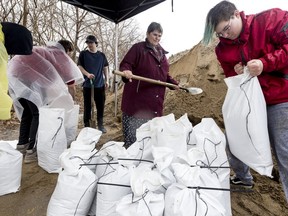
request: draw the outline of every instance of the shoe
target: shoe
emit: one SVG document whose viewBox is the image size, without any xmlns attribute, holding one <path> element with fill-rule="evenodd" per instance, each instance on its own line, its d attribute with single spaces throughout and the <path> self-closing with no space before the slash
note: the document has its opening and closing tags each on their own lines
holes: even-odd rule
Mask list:
<svg viewBox="0 0 288 216">
<path fill-rule="evenodd" d="M 29 147 L 29 143 L 25 143 L 27 144 L 17 144 L 16 150 L 20 151 L 24 156 L 26 152 L 26 151 L 28 148 Z"/>
<path fill-rule="evenodd" d="M 246 189 L 252 189 L 254 186 L 253 182 L 251 183 L 245 183 L 240 180 L 240 179 L 235 176 L 231 176 L 233 177 L 230 177 L 230 184 L 236 186 L 242 187 Z"/>
<path fill-rule="evenodd" d="M 24 158 L 24 163 L 30 163 L 39 161 L 37 159 L 37 152 L 35 148 L 34 149 L 26 150 L 26 154 Z"/>
<path fill-rule="evenodd" d="M 103 127 L 105 126 L 99 126 L 98 129 L 99 130 L 103 133 L 107 133 L 107 130 Z"/>
</svg>

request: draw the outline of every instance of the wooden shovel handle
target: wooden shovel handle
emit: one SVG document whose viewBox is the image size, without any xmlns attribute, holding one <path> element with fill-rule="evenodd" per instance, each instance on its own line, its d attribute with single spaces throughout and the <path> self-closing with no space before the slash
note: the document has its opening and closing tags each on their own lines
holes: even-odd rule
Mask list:
<svg viewBox="0 0 288 216">
<path fill-rule="evenodd" d="M 161 81 L 148 78 L 135 75 L 132 75 L 132 79 L 143 81 L 155 84 L 164 86 L 168 87 L 175 88 L 178 86 L 170 83 L 169 83 Z M 124 73 L 120 71 L 114 70 L 113 73 L 119 75 L 123 77 L 125 77 Z"/>
</svg>

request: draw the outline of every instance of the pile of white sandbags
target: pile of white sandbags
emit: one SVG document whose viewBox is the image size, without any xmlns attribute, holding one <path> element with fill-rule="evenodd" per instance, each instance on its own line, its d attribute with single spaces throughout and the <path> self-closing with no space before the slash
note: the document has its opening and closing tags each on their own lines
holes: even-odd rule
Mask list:
<svg viewBox="0 0 288 216">
<path fill-rule="evenodd" d="M 75 142 L 71 143 L 71 148 L 66 150 L 60 157 L 63 170 L 59 176 L 57 185 L 48 205 L 47 216 L 64 215 L 131 216 L 151 215 L 156 216 L 189 215 L 231 215 L 230 189 L 229 182 L 230 171 L 225 150 L 225 136 L 212 119 L 205 119 L 193 128 L 186 114 L 177 120 L 171 115 L 155 118 L 140 127 L 136 133 L 137 141 L 126 150 L 123 146 L 124 143 L 111 141 L 104 144 L 98 152 L 90 145 L 92 136 L 84 141 L 85 136 L 78 136 Z"/>
</svg>

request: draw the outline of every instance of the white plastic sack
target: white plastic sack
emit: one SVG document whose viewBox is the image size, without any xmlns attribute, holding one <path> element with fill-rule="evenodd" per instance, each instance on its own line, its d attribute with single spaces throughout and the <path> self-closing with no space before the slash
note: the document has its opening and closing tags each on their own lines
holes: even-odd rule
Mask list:
<svg viewBox="0 0 288 216">
<path fill-rule="evenodd" d="M 194 127 L 193 133 L 195 137 L 197 145 L 193 147 L 188 150 L 188 159 L 190 165 L 207 166 L 211 168 L 204 168 L 211 172 L 211 175 L 215 175 L 220 183 L 222 189 L 223 188 L 230 189 L 230 167 L 227 156 L 226 151 L 226 138 L 224 134 L 212 118 L 203 118 L 201 122 Z M 231 215 L 231 208 L 230 193 L 225 191 L 224 196 L 226 205 L 227 215 Z"/>
<path fill-rule="evenodd" d="M 117 165 L 119 166 L 113 171 L 99 178 L 97 189 L 96 216 L 116 216 L 120 215 L 116 212 L 116 205 L 119 201 L 121 198 L 130 193 L 131 193 L 131 188 L 125 186 L 129 186 L 130 182 L 130 173 L 128 168 L 121 166 Z M 113 184 L 115 185 L 110 185 Z"/>
<path fill-rule="evenodd" d="M 92 202 L 96 191 L 97 176 L 87 167 L 81 167 L 80 170 L 78 165 L 71 162 L 70 156 L 68 150 L 61 155 L 61 163 L 63 166 L 64 170 L 60 172 L 55 189 L 50 199 L 47 210 L 47 216 L 60 216 L 58 215 L 68 216 L 72 215 L 79 216 L 86 216 L 89 211 Z"/>
<path fill-rule="evenodd" d="M 173 163 L 172 166 L 177 182 L 187 187 L 194 187 L 191 192 L 195 198 L 193 204 L 196 209 L 200 212 L 206 212 L 206 210 L 210 209 L 210 211 L 213 209 L 213 215 L 217 215 L 216 212 L 218 212 L 218 215 L 231 215 L 231 206 L 227 209 L 226 203 L 231 201 L 226 199 L 225 194 L 228 194 L 230 198 L 230 192 L 225 190 L 230 188 L 223 188 L 220 183 L 218 176 L 211 173 L 209 169 L 197 167 L 191 167 L 186 164 Z M 196 208 L 199 201 L 206 203 L 201 210 Z M 199 188 L 203 187 L 197 192 L 195 188 Z M 206 188 L 212 188 L 216 190 L 204 189 Z M 206 215 L 211 215 L 211 211 L 210 213 Z"/>
<path fill-rule="evenodd" d="M 49 173 L 60 173 L 61 169 L 59 157 L 64 151 L 67 147 L 67 142 L 64 123 L 65 123 L 65 110 L 58 108 L 45 108 L 43 107 L 39 109 L 39 121 L 37 141 L 37 147 L 38 163 L 40 167 L 41 167 Z"/>
<path fill-rule="evenodd" d="M 167 190 L 165 194 L 165 205 L 164 216 L 192 216 L 190 215 L 197 216 L 201 216 L 205 215 L 210 216 L 227 216 L 227 215 L 221 205 L 217 201 L 215 197 L 214 202 L 217 206 L 213 205 L 209 199 L 209 195 L 207 197 L 207 191 L 202 189 L 196 191 L 196 189 L 191 189 L 181 184 L 175 183 L 170 186 Z M 212 199 L 214 198 L 210 197 Z"/>
<path fill-rule="evenodd" d="M 102 134 L 103 133 L 99 130 L 89 127 L 84 127 L 79 133 L 76 139 L 77 141 L 81 141 L 83 143 L 87 145 L 92 145 L 96 146 Z"/>
<path fill-rule="evenodd" d="M 225 79 L 228 89 L 222 109 L 224 122 L 229 146 L 232 153 L 235 156 L 261 175 L 271 176 L 273 166 L 267 124 L 267 116 L 266 105 L 264 97 L 257 77 L 251 77 L 247 71 L 243 74 L 231 77 Z"/>
<path fill-rule="evenodd" d="M 13 148 L 10 144 L 5 142 L 1 142 L 0 145 L 0 196 L 1 196 L 5 194 L 14 193 L 18 191 L 20 187 L 21 182 L 22 166 L 22 161 L 23 155 L 18 151 Z"/>
<path fill-rule="evenodd" d="M 79 112 L 79 105 L 73 105 L 75 106 L 71 109 L 67 111 L 66 110 L 65 117 L 65 130 L 67 141 L 68 146 L 70 146 L 71 142 L 75 140 L 77 135 L 78 124 Z"/>
<path fill-rule="evenodd" d="M 131 171 L 131 178 L 130 182 L 131 184 L 131 188 L 135 196 L 139 197 L 143 195 L 147 190 L 152 192 L 157 190 L 164 184 L 164 180 L 162 178 L 160 172 L 156 169 L 151 168 L 155 165 L 151 164 L 143 164 L 145 163 L 141 164 L 136 168 L 132 170 Z"/>
<path fill-rule="evenodd" d="M 172 122 L 167 122 L 163 121 L 163 123 L 156 128 L 155 128 L 157 143 L 156 141 L 156 146 L 159 147 L 164 147 L 171 148 L 173 151 L 175 156 L 174 160 L 178 156 L 186 155 L 187 151 L 187 142 L 189 135 L 189 134 L 192 130 L 192 125 L 189 121 L 187 115 L 187 113 L 180 118 L 176 121 Z"/>
<path fill-rule="evenodd" d="M 164 208 L 164 194 L 158 194 L 151 192 L 149 192 L 140 197 L 135 197 L 135 196 L 131 194 L 127 195 L 121 199 L 121 200 L 117 205 L 116 211 L 122 216 L 151 216 L 149 215 L 158 216 L 163 216 Z"/>
</svg>

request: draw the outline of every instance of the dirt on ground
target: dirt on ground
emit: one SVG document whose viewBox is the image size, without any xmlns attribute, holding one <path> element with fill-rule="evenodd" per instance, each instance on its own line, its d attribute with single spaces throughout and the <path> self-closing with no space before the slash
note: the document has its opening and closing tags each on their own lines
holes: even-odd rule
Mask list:
<svg viewBox="0 0 288 216">
<path fill-rule="evenodd" d="M 169 59 L 170 63 L 170 73 L 175 78 L 184 86 L 189 87 L 193 86 L 202 88 L 204 92 L 199 95 L 192 95 L 184 91 L 175 91 L 167 90 L 164 113 L 165 115 L 173 113 L 177 119 L 186 113 L 193 126 L 200 122 L 202 118 L 213 118 L 220 128 L 224 130 L 223 118 L 221 110 L 227 89 L 223 79 L 224 77 L 223 72 L 216 59 L 214 52 L 215 43 L 208 47 L 199 44 L 191 49 L 173 56 Z M 0 196 L 0 216 L 45 216 L 48 203 L 56 185 L 58 174 L 49 174 L 35 163 L 30 164 L 23 164 L 21 188 L 17 193 Z M 232 212 L 234 216 L 283 216 L 288 215 L 288 206 L 280 183 L 277 174 L 277 167 L 275 163 L 275 178 L 271 179 L 252 171 L 254 177 L 255 185 L 252 192 L 231 192 Z M 105 114 L 105 126 L 108 132 L 100 137 L 98 147 L 111 140 L 118 141 L 123 141 L 120 108 L 122 89 L 117 92 L 116 97 L 114 93 L 108 91 L 107 96 Z M 14 140 L 18 139 L 19 122 L 12 109 L 12 119 L 8 121 L 0 121 L 0 140 Z M 83 128 L 82 120 L 83 106 L 82 102 L 81 89 L 78 87 L 77 101 L 80 105 L 79 131 Z M 118 101 L 115 107 L 115 97 Z"/>
</svg>

